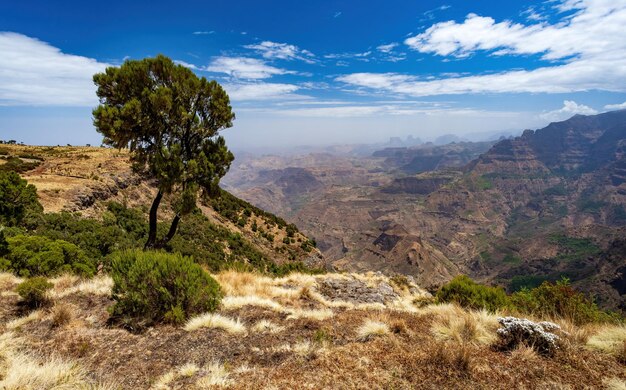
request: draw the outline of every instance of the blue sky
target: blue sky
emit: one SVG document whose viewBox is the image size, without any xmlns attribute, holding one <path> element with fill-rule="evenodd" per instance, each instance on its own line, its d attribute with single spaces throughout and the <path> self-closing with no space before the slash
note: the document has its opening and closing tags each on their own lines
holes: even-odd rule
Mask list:
<svg viewBox="0 0 626 390">
<path fill-rule="evenodd" d="M 12 138 L 32 144 L 99 144 L 101 138 L 91 126 L 91 109 L 98 104 L 90 75 L 129 60 L 163 53 L 200 75 L 220 81 L 229 93 L 237 119 L 234 127 L 223 132 L 234 149 L 291 145 L 375 142 L 410 134 L 427 140 L 446 133 L 465 134 L 541 127 L 551 121 L 564 119 L 576 113 L 591 114 L 626 107 L 626 0 L 553 0 L 544 2 L 392 1 L 215 1 L 141 2 L 23 1 L 0 2 L 0 138 Z"/>
</svg>

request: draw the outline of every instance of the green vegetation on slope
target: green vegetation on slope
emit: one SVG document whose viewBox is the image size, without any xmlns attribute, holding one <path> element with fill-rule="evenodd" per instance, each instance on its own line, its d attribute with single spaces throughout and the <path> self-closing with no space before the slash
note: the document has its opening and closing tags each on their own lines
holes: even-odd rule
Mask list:
<svg viewBox="0 0 626 390">
<path fill-rule="evenodd" d="M 508 296 L 502 288 L 483 285 L 475 282 L 466 275 L 460 275 L 440 288 L 436 295 L 438 302 L 454 302 L 464 307 L 475 309 L 483 309 L 493 312 L 501 310 L 526 315 L 532 315 L 544 318 L 565 318 L 577 325 L 595 322 L 624 322 L 623 317 L 616 313 L 601 310 L 593 301 L 573 288 L 568 279 L 562 279 L 554 283 L 545 281 L 537 287 L 531 289 L 525 288 Z"/>
</svg>

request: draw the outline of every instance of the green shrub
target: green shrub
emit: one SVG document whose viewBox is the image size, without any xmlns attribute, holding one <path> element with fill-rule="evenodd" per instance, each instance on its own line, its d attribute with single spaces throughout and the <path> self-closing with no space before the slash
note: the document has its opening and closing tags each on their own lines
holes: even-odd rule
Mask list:
<svg viewBox="0 0 626 390">
<path fill-rule="evenodd" d="M 112 261 L 113 297 L 116 302 L 112 309 L 112 317 L 120 319 L 134 327 L 162 322 L 181 323 L 194 314 L 213 311 L 218 308 L 222 297 L 220 286 L 213 278 L 189 257 L 161 252 L 144 252 L 137 250 L 119 252 Z"/>
<path fill-rule="evenodd" d="M 542 317 L 561 318 L 565 318 L 578 325 L 593 322 L 611 322 L 619 320 L 620 316 L 599 309 L 596 304 L 582 293 L 573 289 L 568 279 L 564 278 L 554 283 L 547 281 L 543 282 L 540 286 L 533 289 L 524 289 L 511 295 L 511 299 L 516 308 L 521 312 L 531 314 Z"/>
<path fill-rule="evenodd" d="M 24 304 L 31 308 L 35 308 L 45 306 L 50 302 L 46 292 L 54 286 L 44 277 L 39 276 L 28 279 L 17 286 L 17 292 L 23 300 Z"/>
<path fill-rule="evenodd" d="M 475 282 L 466 275 L 458 275 L 448 283 L 440 288 L 436 295 L 438 302 L 455 302 L 464 307 L 468 307 L 474 309 L 485 309 L 493 312 L 500 309 L 510 307 L 510 301 L 505 291 L 500 287 L 492 287 L 479 284 Z"/>
<path fill-rule="evenodd" d="M 23 277 L 38 276 L 51 276 L 65 272 L 74 273 L 85 276 L 92 276 L 96 270 L 94 264 L 88 260 L 83 251 L 75 245 L 62 240 L 54 240 L 41 236 L 33 236 L 18 235 L 7 238 L 9 252 L 0 262 L 0 269 L 12 272 Z"/>
<path fill-rule="evenodd" d="M 104 261 L 105 257 L 116 251 L 137 247 L 141 245 L 144 240 L 145 228 L 145 218 L 138 210 L 127 209 L 117 203 L 110 203 L 108 211 L 104 213 L 102 221 L 83 217 L 78 214 L 65 212 L 57 213 L 51 213 L 43 215 L 35 231 L 37 235 L 45 236 L 51 239 L 69 241 L 83 250 L 93 261 Z"/>
<path fill-rule="evenodd" d="M 36 188 L 32 185 L 30 185 L 15 172 L 6 172 L 0 171 L 0 225 L 11 226 L 15 226 L 20 225 L 28 213 L 40 213 L 43 209 L 39 203 L 37 197 Z"/>
</svg>

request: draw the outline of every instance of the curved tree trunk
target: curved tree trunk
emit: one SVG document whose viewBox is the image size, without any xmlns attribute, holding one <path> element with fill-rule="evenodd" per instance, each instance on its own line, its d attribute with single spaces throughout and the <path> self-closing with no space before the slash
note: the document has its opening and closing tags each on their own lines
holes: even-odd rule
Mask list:
<svg viewBox="0 0 626 390">
<path fill-rule="evenodd" d="M 180 217 L 177 213 L 172 222 L 169 230 L 166 236 L 154 245 L 155 250 L 156 249 L 160 249 L 164 247 L 174 236 L 176 233 L 178 225 L 180 220 Z"/>
<path fill-rule="evenodd" d="M 157 227 L 157 214 L 160 203 L 163 196 L 163 193 L 159 190 L 154 200 L 150 209 L 149 216 L 149 230 L 148 237 L 147 241 L 144 246 L 144 250 L 151 249 L 155 248 L 156 241 Z"/>
</svg>

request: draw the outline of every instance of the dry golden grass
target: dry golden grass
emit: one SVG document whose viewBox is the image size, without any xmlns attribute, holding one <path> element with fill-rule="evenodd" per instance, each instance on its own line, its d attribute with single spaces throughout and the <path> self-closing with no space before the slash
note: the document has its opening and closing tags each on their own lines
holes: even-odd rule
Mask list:
<svg viewBox="0 0 626 390">
<path fill-rule="evenodd" d="M 598 350 L 618 356 L 624 353 L 624 343 L 626 343 L 626 326 L 622 325 L 606 325 L 598 328 L 591 337 L 590 336 L 587 342 L 587 347 Z"/>
<path fill-rule="evenodd" d="M 6 332 L 0 336 L 0 388 L 8 390 L 51 389 L 59 389 L 63 388 L 70 389 L 115 389 L 114 385 L 100 384 L 89 380 L 87 373 L 83 368 L 73 361 L 52 356 L 44 358 L 36 356 L 23 352 L 21 347 L 22 341 L 11 332 Z"/>
<path fill-rule="evenodd" d="M 328 309 L 301 309 L 297 308 L 295 309 L 290 309 L 287 319 L 296 319 L 303 318 L 321 321 L 331 318 L 334 314 L 332 310 Z"/>
<path fill-rule="evenodd" d="M 625 380 L 618 378 L 608 378 L 603 381 L 606 390 L 626 390 L 626 380 Z"/>
<path fill-rule="evenodd" d="M 388 325 L 383 322 L 370 319 L 366 319 L 362 325 L 357 329 L 357 339 L 360 341 L 367 341 L 377 337 L 388 335 L 390 333 L 390 329 Z"/>
<path fill-rule="evenodd" d="M 190 377 L 197 373 L 200 369 L 196 364 L 192 363 L 187 363 L 179 367 L 177 371 L 180 376 L 185 377 Z"/>
<path fill-rule="evenodd" d="M 217 387 L 225 387 L 231 385 L 233 382 L 228 371 L 225 366 L 221 363 L 217 362 L 213 362 L 208 365 L 201 370 L 206 374 L 196 381 L 195 385 L 200 389 L 209 389 Z"/>
<path fill-rule="evenodd" d="M 16 329 L 28 323 L 42 318 L 44 314 L 42 310 L 35 310 L 30 313 L 26 316 L 16 318 L 6 323 L 6 328 L 10 330 Z"/>
<path fill-rule="evenodd" d="M 457 305 L 449 304 L 442 305 L 432 305 L 422 309 L 426 312 L 435 314 L 435 319 L 432 324 L 431 331 L 435 337 L 441 340 L 453 340 L 459 342 L 467 342 L 485 345 L 491 345 L 496 339 L 496 331 L 499 326 L 497 319 L 497 315 L 491 314 L 483 310 L 479 311 L 467 311 Z"/>
<path fill-rule="evenodd" d="M 68 304 L 62 303 L 58 303 L 52 307 L 51 312 L 52 327 L 61 327 L 67 325 L 71 321 L 73 317 L 73 313 L 71 308 Z"/>
<path fill-rule="evenodd" d="M 77 275 L 64 274 L 47 280 L 54 285 L 54 290 L 61 291 L 67 289 L 76 284 L 81 280 Z"/>
<path fill-rule="evenodd" d="M 251 329 L 252 331 L 260 333 L 279 333 L 285 329 L 284 327 L 267 320 L 263 319 L 265 320 L 261 320 L 254 324 L 254 325 Z"/>
<path fill-rule="evenodd" d="M 226 271 L 213 276 L 222 288 L 226 296 L 256 296 L 269 298 L 273 295 L 270 293 L 273 279 L 254 273 L 231 271 Z"/>
<path fill-rule="evenodd" d="M 23 279 L 17 277 L 11 273 L 4 272 L 0 272 L 0 288 L 3 292 L 7 290 L 12 289 L 18 284 L 24 281 L 23 280 Z"/>
<path fill-rule="evenodd" d="M 170 389 L 170 384 L 175 381 L 178 377 L 177 373 L 175 370 L 171 370 L 166 373 L 160 376 L 151 387 L 151 389 L 156 390 L 165 390 Z"/>
<path fill-rule="evenodd" d="M 192 363 L 187 363 L 171 370 L 162 375 L 155 381 L 151 387 L 151 389 L 156 390 L 165 390 L 171 388 L 170 384 L 174 382 L 180 378 L 187 378 L 193 376 L 201 370 L 196 364 Z"/>
<path fill-rule="evenodd" d="M 113 285 L 113 280 L 108 276 L 105 275 L 101 276 L 97 276 L 93 278 L 82 281 L 80 283 L 71 285 L 61 289 L 55 287 L 51 294 L 52 298 L 62 298 L 72 294 L 89 294 L 105 296 L 110 296 Z"/>
<path fill-rule="evenodd" d="M 537 360 L 541 358 L 533 347 L 521 344 L 511 351 L 510 355 L 511 359 L 517 360 L 524 363 L 530 363 Z"/>
<path fill-rule="evenodd" d="M 283 311 L 283 306 L 273 300 L 268 298 L 264 298 L 256 295 L 245 295 L 243 296 L 227 296 L 222 299 L 222 306 L 227 309 L 237 309 L 241 308 L 245 306 L 255 306 L 270 309 L 278 312 Z"/>
<path fill-rule="evenodd" d="M 239 319 L 234 320 L 219 314 L 207 313 L 202 315 L 192 318 L 187 322 L 184 328 L 187 331 L 194 331 L 203 328 L 212 328 L 221 329 L 231 334 L 241 334 L 247 332 L 246 328 Z"/>
</svg>

